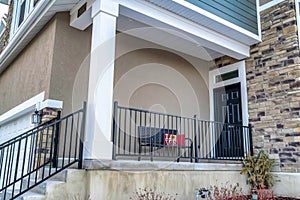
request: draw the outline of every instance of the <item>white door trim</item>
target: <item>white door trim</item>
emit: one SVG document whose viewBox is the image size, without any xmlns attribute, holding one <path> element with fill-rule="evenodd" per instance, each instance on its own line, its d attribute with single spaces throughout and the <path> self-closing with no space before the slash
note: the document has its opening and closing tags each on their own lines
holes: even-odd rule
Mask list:
<svg viewBox="0 0 300 200">
<path fill-rule="evenodd" d="M 223 86 L 231 85 L 236 83 L 240 83 L 241 85 L 241 96 L 242 112 L 243 126 L 248 126 L 248 98 L 247 91 L 246 74 L 246 70 L 245 61 L 242 61 L 216 69 L 209 72 L 209 85 L 210 105 L 210 111 L 211 109 L 210 116 L 210 120 L 214 122 L 214 105 L 213 90 L 216 88 L 225 87 Z M 216 76 L 233 71 L 236 71 L 234 70 L 238 70 L 238 77 L 223 81 L 217 82 L 216 80 Z"/>
</svg>

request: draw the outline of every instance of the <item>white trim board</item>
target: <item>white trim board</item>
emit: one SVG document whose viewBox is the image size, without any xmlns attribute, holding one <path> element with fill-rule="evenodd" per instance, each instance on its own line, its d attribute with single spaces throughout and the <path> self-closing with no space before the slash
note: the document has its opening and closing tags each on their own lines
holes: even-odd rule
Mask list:
<svg viewBox="0 0 300 200">
<path fill-rule="evenodd" d="M 295 0 L 295 4 L 296 16 L 296 20 L 298 31 L 297 29 L 298 33 L 298 47 L 300 47 L 300 9 L 299 11 L 300 7 L 300 2 L 299 0 Z"/>
<path fill-rule="evenodd" d="M 286 0 L 274 0 L 261 6 L 260 7 L 260 12 L 265 10 L 282 2 Z"/>
<path fill-rule="evenodd" d="M 37 103 L 36 106 L 36 110 L 40 111 L 41 110 L 45 108 L 49 108 L 62 109 L 63 107 L 63 102 L 61 101 L 49 99 L 46 100 L 42 102 Z"/>
<path fill-rule="evenodd" d="M 43 92 L 39 94 L 22 103 L 0 116 L 0 126 L 16 119 L 20 117 L 36 110 L 41 110 L 45 108 L 49 108 L 62 109 L 63 107 L 63 102 L 61 101 L 56 100 L 48 99 L 44 101 L 45 93 L 46 92 Z"/>
<path fill-rule="evenodd" d="M 172 0 L 175 2 L 190 9 L 202 14 L 208 17 L 209 18 L 213 19 L 213 20 L 221 23 L 231 28 L 257 40 L 260 40 L 259 35 L 257 35 L 243 28 L 228 21 L 222 18 L 199 7 L 195 5 L 184 0 Z M 257 5 L 259 5 L 258 3 Z"/>
<path fill-rule="evenodd" d="M 0 126 L 19 117 L 24 115 L 30 112 L 33 112 L 36 108 L 36 104 L 37 104 L 43 101 L 45 96 L 45 92 L 43 92 L 33 97 L 19 105 L 8 111 L 0 116 Z"/>
<path fill-rule="evenodd" d="M 258 23 L 257 21 L 258 25 L 257 23 L 258 27 L 258 33 L 260 41 L 261 42 L 262 42 L 262 38 L 261 25 L 260 9 L 259 2 L 260 0 L 256 0 L 257 6 L 257 19 Z"/>
<path fill-rule="evenodd" d="M 240 83 L 241 85 L 241 96 L 242 96 L 241 100 L 242 108 L 242 112 L 243 126 L 248 126 L 248 97 L 247 93 L 246 76 L 246 72 L 245 61 L 240 61 L 240 62 L 210 71 L 209 74 L 209 85 L 210 105 L 211 110 L 210 119 L 212 121 L 214 121 L 214 107 L 213 90 L 216 88 L 225 87 L 223 86 L 231 85 L 236 83 Z M 215 76 L 230 72 L 235 70 L 239 70 L 238 71 L 239 74 L 237 78 L 235 78 L 223 81 L 217 83 L 215 80 Z"/>
</svg>

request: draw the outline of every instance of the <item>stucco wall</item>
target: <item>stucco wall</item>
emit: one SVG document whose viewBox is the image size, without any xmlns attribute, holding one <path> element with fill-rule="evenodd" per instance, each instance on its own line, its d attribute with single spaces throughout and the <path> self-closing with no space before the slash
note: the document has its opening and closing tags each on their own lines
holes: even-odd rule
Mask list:
<svg viewBox="0 0 300 200">
<path fill-rule="evenodd" d="M 209 119 L 209 115 L 208 74 L 210 63 L 176 52 L 164 48 L 123 34 L 117 37 L 116 52 L 114 90 L 114 100 L 119 102 L 120 105 L 145 109 L 161 112 L 186 116 L 192 116 L 196 114 L 204 119 Z"/>
<path fill-rule="evenodd" d="M 69 13 L 58 13 L 53 18 L 45 27 L 20 54 L 0 76 L 0 114 L 1 114 L 41 92 L 45 91 L 45 98 L 57 99 L 63 101 L 64 105 L 63 113 L 67 114 L 76 109 L 80 108 L 87 95 L 88 76 L 89 66 L 89 55 L 91 40 L 91 27 L 84 31 L 80 31 L 69 26 Z"/>
<path fill-rule="evenodd" d="M 7 111 L 19 104 L 41 92 L 45 91 L 45 98 L 48 98 L 49 92 L 50 75 L 51 73 L 52 59 L 56 25 L 55 20 L 51 20 L 46 26 L 24 50 L 20 54 L 0 76 L 0 115 Z"/>
<path fill-rule="evenodd" d="M 55 33 L 55 37 L 53 55 L 53 65 L 51 75 L 50 90 L 49 97 L 52 99 L 57 99 L 64 102 L 63 114 L 67 114 L 82 107 L 82 102 L 87 99 L 88 80 L 89 64 L 89 56 L 91 41 L 91 27 L 90 27 L 84 31 L 77 30 L 69 26 L 69 13 L 60 13 L 55 16 L 56 21 L 57 21 Z"/>
</svg>

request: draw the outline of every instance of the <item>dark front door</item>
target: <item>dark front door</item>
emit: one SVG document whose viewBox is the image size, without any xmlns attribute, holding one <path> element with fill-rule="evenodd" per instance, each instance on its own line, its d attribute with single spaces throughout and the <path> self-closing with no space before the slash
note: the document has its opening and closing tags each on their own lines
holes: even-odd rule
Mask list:
<svg viewBox="0 0 300 200">
<path fill-rule="evenodd" d="M 216 122 L 214 129 L 215 138 L 216 146 L 215 144 L 216 157 L 238 157 L 243 156 L 244 152 L 243 150 L 242 119 L 241 91 L 240 83 L 214 89 L 213 93 L 214 95 L 214 118 Z"/>
</svg>

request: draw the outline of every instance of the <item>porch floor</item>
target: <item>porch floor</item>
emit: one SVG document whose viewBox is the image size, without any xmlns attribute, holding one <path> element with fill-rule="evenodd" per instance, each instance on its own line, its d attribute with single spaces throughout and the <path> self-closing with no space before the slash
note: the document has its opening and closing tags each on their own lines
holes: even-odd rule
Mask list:
<svg viewBox="0 0 300 200">
<path fill-rule="evenodd" d="M 240 161 L 218 161 L 202 160 L 198 163 L 180 162 L 154 161 L 155 162 L 147 161 L 125 160 L 84 160 L 84 168 L 88 170 L 112 170 L 135 171 L 241 171 L 242 167 Z"/>
</svg>

